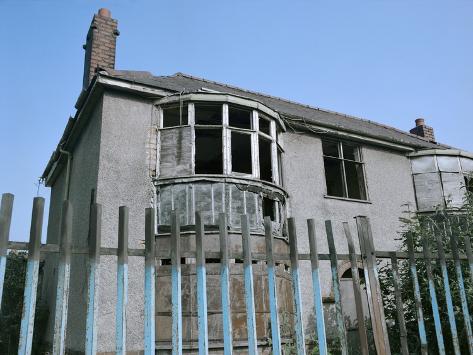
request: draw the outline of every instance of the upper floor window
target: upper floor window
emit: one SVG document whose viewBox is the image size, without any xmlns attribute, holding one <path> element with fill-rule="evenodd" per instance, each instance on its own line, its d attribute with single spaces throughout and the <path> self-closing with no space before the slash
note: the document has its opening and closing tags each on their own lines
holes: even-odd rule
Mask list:
<svg viewBox="0 0 473 355">
<path fill-rule="evenodd" d="M 163 116 L 163 121 L 162 126 L 163 128 L 181 126 L 188 124 L 188 106 L 187 102 L 182 102 L 172 105 L 165 106 L 162 108 Z"/>
<path fill-rule="evenodd" d="M 362 200 L 367 200 L 366 187 L 365 182 L 363 165 L 360 146 L 350 143 L 331 140 L 323 140 L 322 143 L 327 191 L 327 195 L 331 196 L 348 198 Z"/>
</svg>

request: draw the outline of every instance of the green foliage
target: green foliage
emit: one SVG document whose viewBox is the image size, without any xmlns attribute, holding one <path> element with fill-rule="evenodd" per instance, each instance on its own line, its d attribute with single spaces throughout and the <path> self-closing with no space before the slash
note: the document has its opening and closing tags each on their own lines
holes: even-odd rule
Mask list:
<svg viewBox="0 0 473 355">
<path fill-rule="evenodd" d="M 4 283 L 4 288 L 1 307 L 0 320 L 0 354 L 17 354 L 18 350 L 19 337 L 21 322 L 26 271 L 27 253 L 12 251 L 8 255 Z M 37 307 L 35 318 L 35 328 L 33 340 L 33 353 L 36 354 L 41 347 L 39 344 L 39 332 L 44 331 L 44 324 L 48 316 L 47 311 Z M 41 276 L 42 263 L 39 270 Z M 42 285 L 38 285 L 39 291 Z"/>
<path fill-rule="evenodd" d="M 436 255 L 438 248 L 437 236 L 440 237 L 444 250 L 447 255 L 447 269 L 452 296 L 458 336 L 462 353 L 468 353 L 467 338 L 460 300 L 459 285 L 455 268 L 451 255 L 451 236 L 453 235 L 457 238 L 460 255 L 465 253 L 464 240 L 471 237 L 473 233 L 473 194 L 469 192 L 465 199 L 463 208 L 458 210 L 439 209 L 435 213 L 427 215 L 418 214 L 408 219 L 403 219 L 404 229 L 400 236 L 403 251 L 407 251 L 407 238 L 409 234 L 413 237 L 415 252 L 421 253 L 424 237 L 431 252 Z M 410 352 L 420 353 L 420 346 L 418 333 L 417 314 L 410 268 L 407 260 L 399 260 L 400 289 L 403 302 L 403 313 L 406 321 L 407 337 Z M 381 265 L 379 274 L 391 346 L 393 354 L 400 353 L 400 337 L 392 274 L 391 265 Z M 435 329 L 427 276 L 425 259 L 417 259 L 416 264 L 428 343 L 429 353 L 438 353 Z M 431 263 L 434 283 L 438 302 L 444 341 L 447 353 L 453 353 L 453 346 L 447 310 L 443 279 L 438 260 L 434 257 Z M 470 308 L 470 314 L 473 315 L 473 287 L 467 262 L 462 261 L 461 265 L 466 293 Z"/>
</svg>

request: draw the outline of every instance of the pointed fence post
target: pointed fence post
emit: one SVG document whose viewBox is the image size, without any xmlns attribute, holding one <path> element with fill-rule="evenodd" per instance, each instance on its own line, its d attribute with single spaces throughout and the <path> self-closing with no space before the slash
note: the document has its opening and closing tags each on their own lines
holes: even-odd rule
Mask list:
<svg viewBox="0 0 473 355">
<path fill-rule="evenodd" d="M 33 202 L 32 218 L 31 223 L 29 246 L 26 276 L 25 284 L 24 297 L 18 354 L 31 355 L 34 322 L 36 305 L 38 278 L 40 258 L 41 237 L 44 209 L 44 198 L 36 197 Z"/>
<path fill-rule="evenodd" d="M 342 355 L 348 355 L 348 350 L 347 337 L 343 314 L 341 299 L 340 286 L 338 274 L 338 265 L 337 252 L 335 246 L 332 227 L 332 224 L 330 220 L 326 220 L 325 223 L 326 232 L 329 250 L 330 258 L 332 281 L 334 294 L 336 314 L 337 326 L 338 334 L 340 342 L 341 350 Z"/>
<path fill-rule="evenodd" d="M 89 238 L 88 242 L 89 256 L 87 272 L 88 287 L 87 298 L 86 334 L 86 338 L 85 355 L 96 355 L 97 335 L 97 325 L 99 278 L 100 255 L 101 239 L 101 229 L 102 207 L 100 204 L 92 203 L 91 207 L 89 225 Z"/>
<path fill-rule="evenodd" d="M 172 355 L 182 355 L 182 306 L 181 295 L 182 297 L 181 288 L 181 265 L 180 242 L 180 224 L 178 210 L 173 210 L 171 217 L 171 242 L 172 284 Z"/>
<path fill-rule="evenodd" d="M 5 192 L 2 196 L 0 208 L 0 308 L 1 308 L 5 274 L 8 250 L 8 246 L 9 236 L 12 214 L 14 195 Z"/>
<path fill-rule="evenodd" d="M 258 355 L 257 344 L 256 322 L 255 317 L 254 289 L 251 248 L 251 238 L 248 219 L 248 215 L 241 215 L 242 243 L 243 250 L 244 268 L 245 304 L 246 302 L 247 323 L 248 345 L 248 351 L 249 355 Z"/>
<path fill-rule="evenodd" d="M 71 248 L 72 222 L 72 218 L 73 214 L 72 209 L 72 204 L 68 201 L 64 201 L 62 209 L 61 231 L 60 238 L 60 249 L 56 300 L 53 349 L 53 355 L 63 355 L 65 352 L 67 321 L 70 280 Z"/>
<path fill-rule="evenodd" d="M 315 231 L 315 223 L 314 219 L 308 219 L 307 221 L 309 244 L 310 249 L 311 269 L 313 288 L 314 300 L 314 304 L 316 315 L 317 338 L 320 355 L 327 355 L 328 352 L 325 328 L 325 324 L 323 303 L 320 280 L 319 262 Z"/>
<path fill-rule="evenodd" d="M 365 280 L 367 287 L 367 292 L 368 298 L 371 298 L 371 310 L 371 320 L 373 327 L 373 336 L 378 354 L 384 355 L 389 355 L 391 354 L 390 350 L 389 339 L 385 317 L 381 289 L 378 277 L 378 275 L 374 245 L 369 219 L 363 215 L 355 217 L 357 225 L 359 240 L 364 259 L 365 271 L 365 277 L 368 276 Z"/>
<path fill-rule="evenodd" d="M 273 246 L 272 223 L 269 217 L 264 217 L 266 251 L 266 258 L 268 278 L 269 298 L 270 311 L 271 323 L 272 343 L 273 355 L 281 355 L 281 346 L 280 327 L 278 309 L 277 289 L 276 282 L 276 275 L 274 258 L 273 253 Z"/>
<path fill-rule="evenodd" d="M 155 256 L 155 219 L 156 211 L 152 208 L 146 208 L 145 213 L 145 292 L 145 308 L 144 313 L 145 319 L 144 330 L 145 340 L 144 355 L 155 355 L 155 279 L 156 275 Z"/>
<path fill-rule="evenodd" d="M 358 324 L 358 330 L 360 342 L 361 353 L 364 355 L 369 355 L 369 350 L 365 322 L 360 285 L 360 281 L 354 243 L 351 234 L 348 223 L 344 221 L 343 226 L 344 230 L 347 240 L 350 258 L 352 277 L 353 287 L 356 309 Z"/>
<path fill-rule="evenodd" d="M 233 354 L 232 320 L 232 316 L 230 300 L 230 273 L 229 269 L 228 246 L 227 221 L 225 213 L 219 213 L 219 227 L 220 249 L 221 253 L 220 270 L 221 298 L 223 323 L 224 347 L 224 355 L 229 355 Z"/>
<path fill-rule="evenodd" d="M 207 307 L 206 273 L 205 258 L 205 253 L 203 245 L 203 239 L 205 234 L 204 230 L 204 226 L 200 212 L 196 212 L 195 215 L 196 247 L 196 265 L 197 287 L 198 318 L 199 344 L 199 355 L 204 355 L 208 354 L 208 330 Z"/>
<path fill-rule="evenodd" d="M 117 293 L 116 316 L 116 354 L 122 355 L 126 353 L 126 322 L 127 316 L 126 312 L 128 297 L 128 238 L 129 230 L 128 226 L 129 220 L 129 209 L 125 206 L 121 206 L 119 209 L 118 243 L 117 274 Z"/>
<path fill-rule="evenodd" d="M 294 317 L 295 319 L 295 328 L 297 348 L 297 353 L 300 355 L 306 355 L 304 332 L 302 313 L 303 313 L 301 295 L 299 274 L 297 238 L 296 228 L 294 218 L 288 218 L 289 239 L 291 268 L 292 286 L 295 311 Z"/>
</svg>

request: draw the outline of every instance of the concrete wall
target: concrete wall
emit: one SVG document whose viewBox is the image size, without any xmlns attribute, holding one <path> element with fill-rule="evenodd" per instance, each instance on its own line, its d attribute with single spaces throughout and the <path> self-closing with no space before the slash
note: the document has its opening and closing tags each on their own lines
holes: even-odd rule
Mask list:
<svg viewBox="0 0 473 355">
<path fill-rule="evenodd" d="M 103 205 L 102 234 L 102 247 L 117 247 L 118 223 L 118 206 L 125 205 L 129 207 L 129 248 L 144 248 L 145 208 L 151 207 L 154 192 L 149 173 L 148 157 L 150 146 L 149 128 L 157 124 L 153 120 L 151 103 L 117 92 L 106 92 L 103 99 L 103 113 L 102 117 L 100 161 L 98 175 L 97 202 Z M 100 290 L 98 326 L 98 351 L 111 351 L 115 349 L 116 268 L 116 257 L 102 256 L 100 272 Z M 142 257 L 129 257 L 129 291 L 127 313 L 127 350 L 143 350 L 144 298 L 144 261 Z"/>
<path fill-rule="evenodd" d="M 328 253 L 324 222 L 327 218 L 332 220 L 337 253 L 348 253 L 346 239 L 342 227 L 342 222 L 349 222 L 357 250 L 359 251 L 355 222 L 353 216 L 364 215 L 370 218 L 374 239 L 375 249 L 380 250 L 394 250 L 397 246 L 395 239 L 400 226 L 399 218 L 407 208 L 406 203 L 410 205 L 411 210 L 415 210 L 415 199 L 409 160 L 402 154 L 377 148 L 362 145 L 362 153 L 365 164 L 365 175 L 369 197 L 369 203 L 335 199 L 325 197 L 326 189 L 321 141 L 320 137 L 290 133 L 284 133 L 283 138 L 285 153 L 283 157 L 283 166 L 284 186 L 289 194 L 289 205 L 288 216 L 296 218 L 300 253 L 309 251 L 306 218 L 315 218 L 317 241 L 320 253 Z M 310 262 L 301 262 L 301 281 L 303 293 L 303 301 L 307 312 L 304 312 L 306 322 L 313 319 L 313 300 L 310 275 Z M 324 297 L 332 296 L 329 266 L 329 262 L 321 262 L 321 267 Z M 308 332 L 313 332 L 313 321 L 307 324 Z M 346 262 L 341 265 L 341 273 L 350 266 Z"/>
</svg>

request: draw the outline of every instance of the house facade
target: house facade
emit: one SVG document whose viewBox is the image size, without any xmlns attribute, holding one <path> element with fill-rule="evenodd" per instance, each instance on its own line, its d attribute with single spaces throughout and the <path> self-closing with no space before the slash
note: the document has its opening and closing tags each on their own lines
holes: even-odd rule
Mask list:
<svg viewBox="0 0 473 355">
<path fill-rule="evenodd" d="M 101 9 L 93 18 L 87 37 L 83 89 L 76 105 L 77 113 L 69 120 L 62 137 L 43 174 L 46 185 L 51 187 L 48 233 L 48 243 L 58 243 L 61 202 L 69 198 L 74 209 L 73 228 L 73 245 L 79 247 L 87 246 L 89 207 L 92 200 L 103 205 L 102 247 L 117 247 L 118 207 L 124 205 L 130 207 L 129 248 L 142 248 L 144 237 L 144 208 L 156 208 L 156 239 L 159 250 L 169 250 L 170 212 L 177 209 L 181 226 L 183 251 L 192 251 L 194 247 L 195 212 L 200 211 L 209 234 L 205 244 L 206 251 L 219 251 L 217 229 L 221 212 L 226 213 L 230 251 L 241 251 L 240 214 L 248 214 L 255 252 L 264 252 L 263 216 L 271 217 L 277 250 L 288 251 L 287 217 L 295 217 L 299 234 L 299 251 L 303 253 L 309 250 L 305 224 L 307 218 L 315 218 L 320 251 L 326 252 L 324 220 L 332 219 L 337 252 L 346 253 L 346 243 L 341 223 L 348 221 L 354 236 L 356 232 L 353 216 L 369 216 L 376 250 L 397 250 L 396 236 L 400 228 L 399 217 L 406 213 L 429 212 L 440 206 L 461 207 L 463 186 L 469 186 L 469 175 L 473 170 L 473 155 L 436 143 L 432 129 L 419 119 L 411 133 L 372 122 L 180 73 L 169 76 L 155 76 L 150 73 L 115 69 L 115 45 L 118 34 L 117 23 L 106 9 Z M 114 352 L 116 284 L 116 257 L 103 257 L 100 272 L 98 332 L 98 351 Z M 84 351 L 86 295 L 86 257 L 74 256 L 72 262 L 68 333 L 68 348 L 79 353 Z M 141 351 L 143 342 L 143 260 L 130 257 L 127 338 L 128 349 Z M 245 310 L 241 308 L 241 264 L 235 263 L 232 268 L 233 313 L 234 329 L 237 350 L 245 348 Z M 209 318 L 210 348 L 217 353 L 222 349 L 220 304 L 216 293 L 218 278 L 209 277 L 209 307 L 215 311 Z M 157 297 L 156 334 L 157 348 L 165 354 L 170 347 L 170 306 L 165 297 Z M 263 342 L 269 335 L 268 327 L 269 311 L 265 297 L 264 264 L 255 268 L 256 292 L 262 299 L 257 305 L 258 336 Z M 311 285 L 310 264 L 301 263 L 301 278 L 305 323 L 308 334 L 314 331 L 314 316 Z M 190 351 L 196 347 L 195 295 L 183 294 L 184 341 Z M 54 309 L 56 259 L 47 257 L 42 297 L 50 309 Z M 290 279 L 282 264 L 278 276 L 282 301 L 280 312 L 291 314 Z M 157 294 L 162 296 L 170 295 L 169 271 L 163 259 L 157 267 Z M 329 265 L 321 264 L 323 291 L 328 310 L 333 299 Z M 193 259 L 183 259 L 183 283 L 193 284 Z M 346 312 L 350 313 L 350 288 L 345 286 Z M 52 338 L 53 323 L 45 331 L 45 340 Z M 350 265 L 342 263 L 339 268 L 341 276 Z"/>
</svg>

